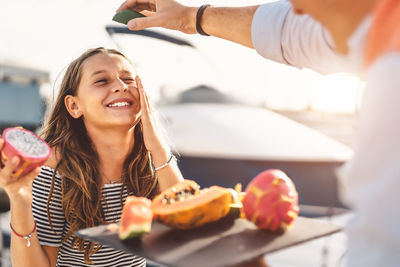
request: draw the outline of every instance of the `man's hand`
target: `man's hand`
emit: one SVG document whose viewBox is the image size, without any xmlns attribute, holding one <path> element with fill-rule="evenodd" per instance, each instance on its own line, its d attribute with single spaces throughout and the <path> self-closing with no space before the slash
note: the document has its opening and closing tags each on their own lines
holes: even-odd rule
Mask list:
<svg viewBox="0 0 400 267">
<path fill-rule="evenodd" d="M 197 33 L 196 28 L 196 14 L 198 8 L 185 6 L 173 0 L 126 0 L 117 10 L 117 12 L 127 9 L 136 10 L 147 17 L 141 18 L 135 18 L 128 22 L 128 28 L 131 30 L 140 30 L 152 27 L 160 27 L 168 29 L 180 31 L 189 34 L 193 34 Z"/>
</svg>

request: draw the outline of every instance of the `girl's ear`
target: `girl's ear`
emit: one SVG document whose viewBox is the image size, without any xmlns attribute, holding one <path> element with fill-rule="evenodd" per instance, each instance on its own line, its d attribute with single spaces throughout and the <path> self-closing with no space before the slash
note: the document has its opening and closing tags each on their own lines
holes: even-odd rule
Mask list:
<svg viewBox="0 0 400 267">
<path fill-rule="evenodd" d="M 75 96 L 70 95 L 66 95 L 64 99 L 64 103 L 68 112 L 73 118 L 78 119 L 82 114 L 81 110 L 79 108 L 78 102 Z"/>
</svg>

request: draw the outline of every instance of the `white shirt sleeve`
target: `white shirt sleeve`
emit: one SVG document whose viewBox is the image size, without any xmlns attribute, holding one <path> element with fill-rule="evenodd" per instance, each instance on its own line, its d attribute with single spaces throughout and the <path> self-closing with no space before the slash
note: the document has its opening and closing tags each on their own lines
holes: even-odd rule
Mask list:
<svg viewBox="0 0 400 267">
<path fill-rule="evenodd" d="M 400 119 L 399 114 L 400 90 L 400 53 L 392 53 L 380 58 L 368 71 L 367 87 L 365 92 L 356 142 L 353 158 L 339 171 L 340 180 L 343 185 L 342 196 L 354 209 L 356 213 L 355 219 L 347 228 L 349 240 L 347 259 L 347 265 L 352 267 L 399 266 L 400 258 L 400 153 Z M 310 68 L 323 73 L 339 72 L 343 71 L 359 73 L 352 61 L 337 54 L 333 48 L 332 40 L 326 30 L 317 22 L 308 16 L 298 16 L 293 13 L 291 5 L 286 0 L 262 5 L 257 10 L 254 16 L 252 26 L 252 39 L 254 48 L 263 57 L 282 63 L 302 68 Z M 367 33 L 368 21 L 365 27 L 360 34 Z M 357 42 L 363 43 L 359 35 Z"/>
<path fill-rule="evenodd" d="M 346 59 L 335 51 L 332 40 L 328 32 L 319 23 L 309 16 L 305 15 L 301 16 L 294 14 L 291 5 L 288 1 L 280 1 L 261 5 L 257 10 L 253 18 L 252 27 L 252 38 L 253 46 L 260 55 L 266 58 L 277 62 L 294 66 L 300 68 L 309 68 L 324 73 L 351 71 L 350 67 Z"/>
<path fill-rule="evenodd" d="M 362 267 L 383 266 L 389 267 L 399 266 L 400 258 L 400 150 L 399 142 L 400 132 L 399 101 L 400 97 L 400 53 L 385 54 L 369 70 L 366 89 L 361 113 L 359 131 L 354 149 L 354 156 L 339 173 L 343 187 L 342 194 L 344 198 L 356 210 L 356 219 L 347 227 L 349 240 L 348 266 Z"/>
</svg>

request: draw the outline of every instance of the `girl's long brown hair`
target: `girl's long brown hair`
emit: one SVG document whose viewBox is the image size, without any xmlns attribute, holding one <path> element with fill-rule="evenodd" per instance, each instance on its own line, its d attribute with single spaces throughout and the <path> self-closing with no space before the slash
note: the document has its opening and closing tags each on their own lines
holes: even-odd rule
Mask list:
<svg viewBox="0 0 400 267">
<path fill-rule="evenodd" d="M 101 53 L 115 54 L 123 57 L 131 62 L 126 56 L 116 50 L 99 47 L 88 50 L 70 64 L 65 73 L 55 105 L 42 131 L 42 137 L 53 148 L 58 161 L 53 176 L 47 207 L 48 218 L 51 226 L 50 211 L 49 207 L 54 187 L 55 173 L 59 172 L 61 176 L 62 198 L 62 205 L 66 220 L 71 227 L 63 240 L 73 237 L 73 246 L 84 252 L 85 261 L 90 263 L 90 256 L 101 247 L 78 237 L 72 234 L 79 229 L 96 226 L 105 223 L 104 215 L 100 202 L 102 198 L 102 186 L 98 155 L 94 146 L 86 131 L 82 118 L 76 119 L 70 116 L 64 104 L 65 95 L 76 95 L 81 80 L 83 63 L 91 56 Z M 151 165 L 150 156 L 144 144 L 142 123 L 140 122 L 134 127 L 134 147 L 126 159 L 123 166 L 123 183 L 127 186 L 128 194 L 153 198 L 159 191 L 159 186 Z M 121 204 L 122 202 L 122 191 L 121 193 Z"/>
</svg>

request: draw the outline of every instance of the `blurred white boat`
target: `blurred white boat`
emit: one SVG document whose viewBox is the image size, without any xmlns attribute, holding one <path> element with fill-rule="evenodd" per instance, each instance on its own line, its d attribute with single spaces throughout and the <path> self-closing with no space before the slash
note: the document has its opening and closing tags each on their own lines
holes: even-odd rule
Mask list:
<svg viewBox="0 0 400 267">
<path fill-rule="evenodd" d="M 161 113 L 166 119 L 165 128 L 180 157 L 179 165 L 185 177 L 198 181 L 204 186 L 209 186 L 215 184 L 232 187 L 239 182 L 245 185 L 257 174 L 265 169 L 276 168 L 284 170 L 295 182 L 302 204 L 325 206 L 342 206 L 337 196 L 337 186 L 335 174 L 335 169 L 350 157 L 352 153 L 348 147 L 316 131 L 269 110 L 228 101 L 226 97 L 210 88 L 201 86 L 182 93 L 179 101 L 160 106 Z"/>
<path fill-rule="evenodd" d="M 301 204 L 324 206 L 343 206 L 338 197 L 338 186 L 334 170 L 351 157 L 352 152 L 348 147 L 314 130 L 264 108 L 247 105 L 233 99 L 209 85 L 211 79 L 205 79 L 208 85 L 203 85 L 198 77 L 211 70 L 203 63 L 198 63 L 202 53 L 188 40 L 172 35 L 167 31 L 146 31 L 132 32 L 123 27 L 107 26 L 107 31 L 125 53 L 132 55 L 144 74 L 151 74 L 152 79 L 162 84 L 162 79 L 180 72 L 186 89 L 182 89 L 173 97 L 167 98 L 161 88 L 159 103 L 160 114 L 165 117 L 165 127 L 179 157 L 179 165 L 185 178 L 194 179 L 204 186 L 216 184 L 231 187 L 240 182 L 245 186 L 256 175 L 263 170 L 271 168 L 283 169 L 293 180 L 298 190 Z M 156 62 L 148 61 L 146 54 L 157 54 L 163 59 Z M 196 70 L 193 79 L 188 78 L 191 66 Z"/>
</svg>

